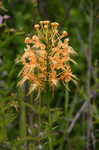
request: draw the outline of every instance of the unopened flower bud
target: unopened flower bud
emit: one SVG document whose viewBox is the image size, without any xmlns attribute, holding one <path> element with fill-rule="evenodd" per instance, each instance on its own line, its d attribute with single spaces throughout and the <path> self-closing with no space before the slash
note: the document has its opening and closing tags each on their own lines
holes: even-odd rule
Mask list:
<svg viewBox="0 0 99 150">
<path fill-rule="evenodd" d="M 56 22 L 52 22 L 51 25 L 53 27 L 58 27 L 59 25 L 60 24 Z"/>
<path fill-rule="evenodd" d="M 65 31 L 64 30 L 62 34 L 64 37 L 68 35 L 69 34 Z"/>
<path fill-rule="evenodd" d="M 25 44 L 31 43 L 31 39 L 28 37 L 26 37 L 24 42 L 27 43 Z"/>
<path fill-rule="evenodd" d="M 63 41 L 66 43 L 70 42 L 69 41 L 69 38 L 67 38 Z"/>
<path fill-rule="evenodd" d="M 44 29 L 47 29 L 48 27 L 48 25 L 44 25 Z"/>
<path fill-rule="evenodd" d="M 40 27 L 40 25 L 39 24 L 35 24 L 34 27 L 37 31 Z"/>
<path fill-rule="evenodd" d="M 34 41 L 38 41 L 38 37 L 35 35 L 33 36 L 32 37 L 33 42 Z"/>
<path fill-rule="evenodd" d="M 40 21 L 41 26 L 43 23 L 44 25 L 44 21 Z"/>
<path fill-rule="evenodd" d="M 43 24 L 47 25 L 51 22 L 47 20 L 48 21 L 44 21 Z"/>
</svg>

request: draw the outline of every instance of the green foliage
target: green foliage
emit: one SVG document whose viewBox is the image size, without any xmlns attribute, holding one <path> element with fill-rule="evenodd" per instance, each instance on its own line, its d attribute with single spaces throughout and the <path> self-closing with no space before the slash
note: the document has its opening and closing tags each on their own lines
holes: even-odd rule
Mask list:
<svg viewBox="0 0 99 150">
<path fill-rule="evenodd" d="M 99 0 L 82 0 L 78 2 L 77 0 L 73 1 L 74 0 L 45 0 L 47 1 L 41 0 L 18 0 L 10 1 L 4 0 L 0 2 L 0 150 L 40 150 L 38 149 L 48 150 L 52 148 L 54 150 L 82 150 L 84 149 L 89 150 L 89 148 L 93 150 L 98 150 L 99 144 L 99 104 L 98 100 L 99 94 L 99 63 L 98 61 L 99 57 L 98 53 L 99 41 L 98 43 L 99 35 L 99 27 L 98 29 L 99 19 L 98 13 L 99 7 Z M 33 25 L 39 21 L 44 19 L 48 19 L 52 21 L 58 21 L 61 25 L 61 30 L 66 29 L 69 33 L 70 41 L 72 46 L 78 53 L 75 59 L 76 59 L 78 64 L 73 67 L 74 72 L 78 78 L 78 83 L 76 86 L 70 82 L 69 86 L 69 90 L 65 91 L 64 86 L 60 85 L 59 84 L 58 89 L 48 95 L 46 93 L 42 93 L 37 98 L 36 91 L 29 96 L 27 95 L 28 91 L 28 85 L 25 85 L 21 91 L 17 86 L 18 80 L 17 76 L 21 68 L 21 65 L 15 63 L 15 59 L 23 53 L 24 45 L 24 40 L 27 35 L 33 33 Z M 48 108 L 48 99 L 50 100 L 49 109 Z"/>
</svg>

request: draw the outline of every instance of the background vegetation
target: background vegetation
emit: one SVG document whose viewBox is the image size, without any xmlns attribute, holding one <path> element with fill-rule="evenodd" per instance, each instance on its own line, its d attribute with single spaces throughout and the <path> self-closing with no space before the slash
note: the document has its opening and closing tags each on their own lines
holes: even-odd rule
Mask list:
<svg viewBox="0 0 99 150">
<path fill-rule="evenodd" d="M 99 144 L 99 100 L 98 102 L 99 96 L 99 40 L 99 0 L 40 0 L 1 0 L 0 3 L 0 150 L 36 150 L 40 149 L 47 150 L 49 149 L 49 144 L 47 138 L 47 136 L 52 139 L 53 146 L 53 150 L 65 150 L 63 149 L 72 150 L 98 150 Z M 18 79 L 17 76 L 21 68 L 21 65 L 16 65 L 15 60 L 18 56 L 22 54 L 24 49 L 24 40 L 27 35 L 31 35 L 34 31 L 33 30 L 33 25 L 37 23 L 41 20 L 47 20 L 59 22 L 60 26 L 60 30 L 67 30 L 69 33 L 70 42 L 73 48 L 78 52 L 78 56 L 75 57 L 75 59 L 78 64 L 75 66 L 73 66 L 73 71 L 79 79 L 77 86 L 72 83 L 69 84 L 70 91 L 66 94 L 62 86 L 59 86 L 55 92 L 55 94 L 51 102 L 50 109 L 52 117 L 51 123 L 52 125 L 49 134 L 49 126 L 46 120 L 47 115 L 48 111 L 47 111 L 46 107 L 38 107 L 38 101 L 32 99 L 34 95 L 27 96 L 27 88 L 21 89 L 17 86 Z M 64 117 L 63 113 L 65 94 L 67 95 L 68 101 L 69 99 L 68 108 Z M 41 98 L 45 100 L 45 95 Z M 41 121 L 39 120 L 39 116 L 41 117 Z M 48 135 L 45 135 L 46 132 Z"/>
</svg>

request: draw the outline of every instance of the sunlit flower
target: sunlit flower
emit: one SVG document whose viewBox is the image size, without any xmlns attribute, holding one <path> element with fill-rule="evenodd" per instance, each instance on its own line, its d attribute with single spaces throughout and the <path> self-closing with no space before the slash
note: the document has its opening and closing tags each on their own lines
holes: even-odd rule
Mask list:
<svg viewBox="0 0 99 150">
<path fill-rule="evenodd" d="M 50 21 L 46 20 L 48 21 L 40 21 L 40 23 L 33 26 L 35 27 L 36 33 L 31 37 L 26 37 L 24 43 L 25 41 L 26 47 L 23 56 L 21 57 L 21 61 L 23 65 L 23 67 L 19 75 L 20 77 L 21 75 L 21 79 L 19 82 L 19 86 L 23 85 L 25 81 L 29 81 L 30 85 L 30 88 L 34 90 L 35 89 L 43 89 L 48 85 L 52 87 L 57 86 L 58 82 L 61 81 L 64 83 L 68 83 L 69 81 L 74 80 L 75 77 L 72 72 L 71 68 L 71 64 L 70 62 L 76 63 L 71 57 L 71 55 L 77 54 L 69 44 L 68 32 L 64 31 L 60 35 L 58 29 L 59 23 L 55 22 L 50 23 Z"/>
</svg>

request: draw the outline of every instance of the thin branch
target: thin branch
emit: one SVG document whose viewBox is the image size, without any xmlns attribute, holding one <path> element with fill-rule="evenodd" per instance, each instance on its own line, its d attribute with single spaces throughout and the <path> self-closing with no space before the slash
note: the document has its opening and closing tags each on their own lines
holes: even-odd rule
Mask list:
<svg viewBox="0 0 99 150">
<path fill-rule="evenodd" d="M 81 114 L 87 106 L 88 105 L 89 101 L 85 101 L 85 102 L 81 107 L 80 109 L 75 116 L 72 122 L 67 130 L 67 134 L 69 135 L 73 129 L 75 125 Z"/>
</svg>

